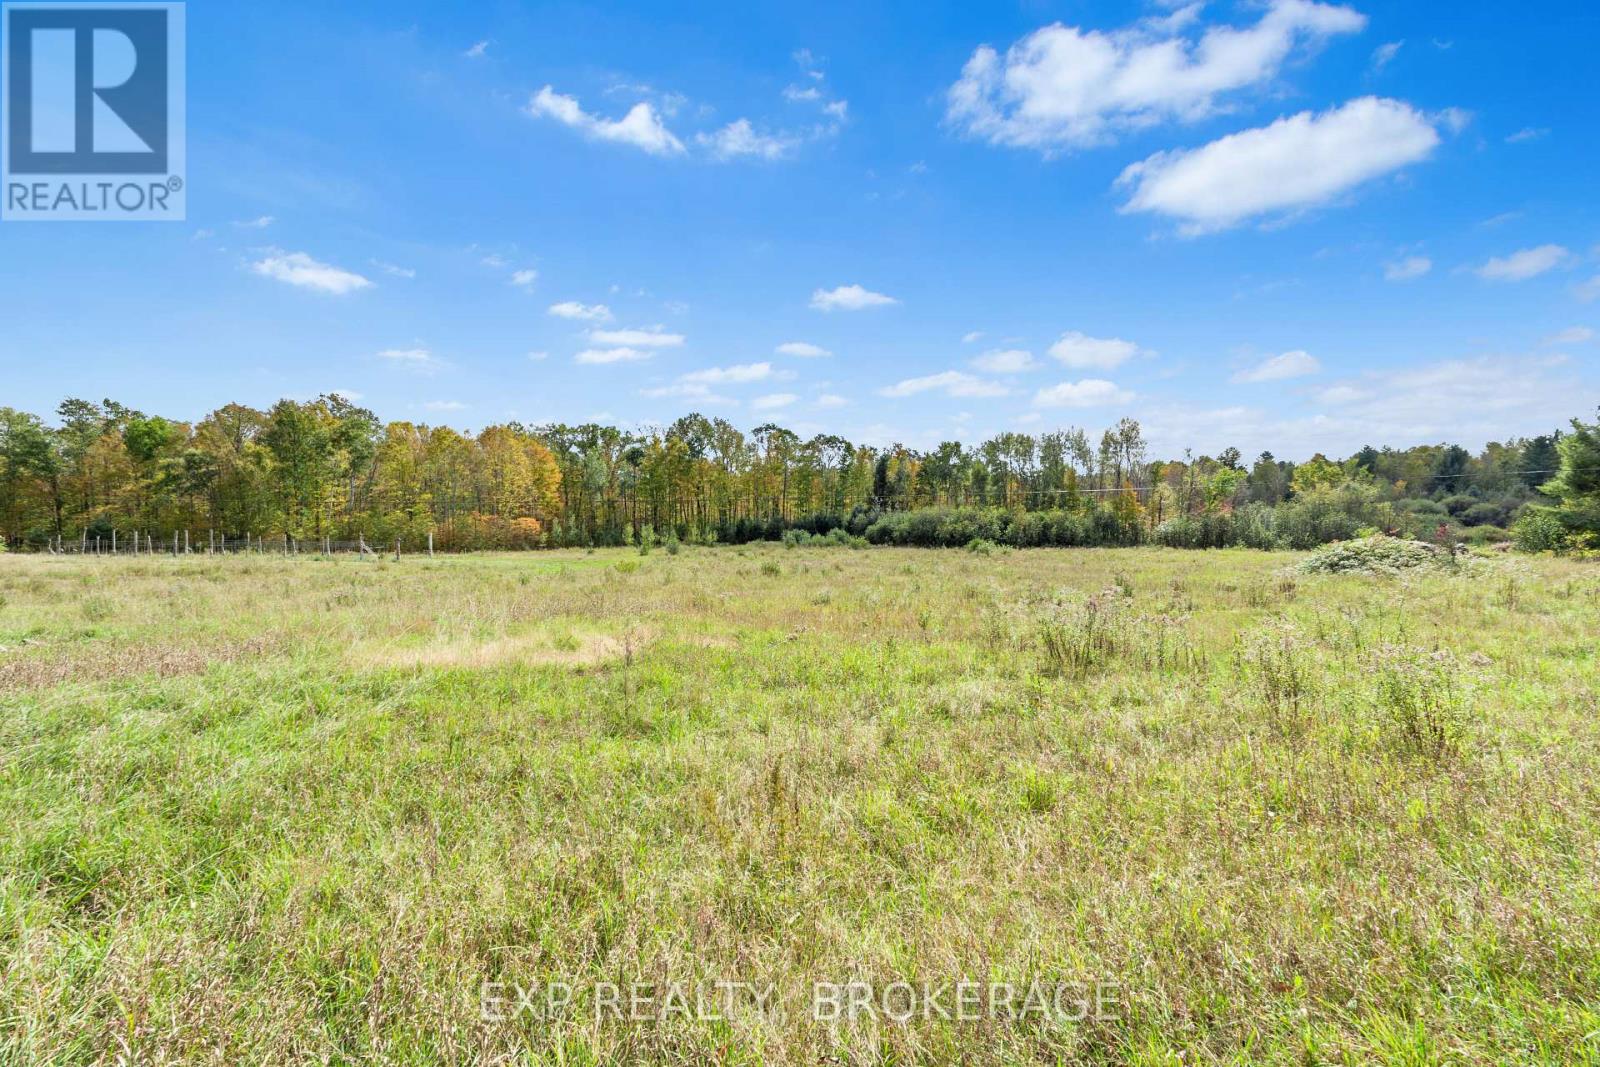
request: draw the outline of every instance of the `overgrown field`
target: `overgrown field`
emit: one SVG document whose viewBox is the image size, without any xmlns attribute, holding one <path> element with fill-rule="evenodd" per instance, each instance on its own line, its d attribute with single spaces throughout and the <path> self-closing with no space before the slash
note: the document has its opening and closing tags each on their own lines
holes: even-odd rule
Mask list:
<svg viewBox="0 0 1600 1067">
<path fill-rule="evenodd" d="M 415 1063 L 1600 1063 L 1600 570 L 1573 562 L 1502 560 L 1393 577 L 1297 573 L 1288 554 L 1130 549 L 973 552 L 766 546 L 404 560 L 0 557 L 0 1062 Z M 962 980 L 1112 991 L 1088 1013 L 978 1012 L 976 1018 L 814 1017 L 815 983 L 908 983 L 919 990 Z M 605 984 L 703 990 L 720 981 L 774 989 L 770 1000 L 731 994 L 724 1010 L 618 1018 L 600 1003 Z M 573 1003 L 543 1019 L 515 1000 L 569 984 Z"/>
</svg>

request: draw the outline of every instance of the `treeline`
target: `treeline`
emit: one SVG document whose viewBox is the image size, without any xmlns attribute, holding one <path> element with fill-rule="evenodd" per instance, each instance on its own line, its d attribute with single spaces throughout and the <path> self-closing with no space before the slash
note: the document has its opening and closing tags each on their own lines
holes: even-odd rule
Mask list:
<svg viewBox="0 0 1600 1067">
<path fill-rule="evenodd" d="M 1363 450 L 1338 462 L 1321 455 L 1299 465 L 1264 453 L 1248 464 L 1235 448 L 1210 457 L 1152 458 L 1138 422 L 1126 418 L 1096 438 L 1076 427 L 1038 435 L 1005 433 L 972 447 L 949 441 L 933 449 L 870 448 L 830 434 L 803 438 L 772 423 L 744 433 L 726 421 L 695 414 L 641 433 L 600 425 L 494 425 L 474 435 L 405 421 L 388 423 L 338 395 L 303 402 L 284 399 L 265 411 L 231 403 L 193 424 L 146 414 L 112 401 L 65 400 L 50 419 L 0 406 L 0 533 L 12 548 L 36 548 L 136 530 L 164 541 L 180 530 L 225 537 L 421 544 L 431 534 L 441 550 L 634 544 L 643 539 L 738 542 L 778 538 L 792 528 L 822 535 L 837 528 L 878 543 L 947 545 L 979 540 L 1021 545 L 1162 543 L 1188 548 L 1230 545 L 1308 547 L 1375 528 L 1413 536 L 1498 540 L 1539 527 L 1558 545 L 1595 531 L 1592 468 L 1600 469 L 1592 425 L 1490 445 L 1475 454 L 1455 445 Z"/>
</svg>

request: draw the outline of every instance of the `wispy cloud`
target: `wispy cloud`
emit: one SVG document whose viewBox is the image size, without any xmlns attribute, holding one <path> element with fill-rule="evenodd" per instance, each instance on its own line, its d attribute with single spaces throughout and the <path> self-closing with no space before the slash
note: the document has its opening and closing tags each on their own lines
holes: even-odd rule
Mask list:
<svg viewBox="0 0 1600 1067">
<path fill-rule="evenodd" d="M 1544 342 L 1547 346 L 1572 345 L 1586 343 L 1594 339 L 1596 335 L 1595 331 L 1589 327 L 1575 326 L 1563 330 L 1546 338 Z"/>
<path fill-rule="evenodd" d="M 587 305 L 574 301 L 563 301 L 551 305 L 548 309 L 549 314 L 556 317 L 572 320 L 599 322 L 609 322 L 613 317 L 611 310 L 604 304 Z"/>
<path fill-rule="evenodd" d="M 634 362 L 647 360 L 653 357 L 654 352 L 623 346 L 599 349 L 587 349 L 579 352 L 575 357 L 576 364 L 601 365 L 625 362 Z"/>
<path fill-rule="evenodd" d="M 483 58 L 486 54 L 491 42 L 487 39 L 478 41 L 465 50 L 462 54 L 465 58 L 474 59 Z"/>
<path fill-rule="evenodd" d="M 362 275 L 318 261 L 305 253 L 273 250 L 249 266 L 256 274 L 294 286 L 333 295 L 343 295 L 371 287 L 373 283 Z"/>
<path fill-rule="evenodd" d="M 775 352 L 782 355 L 800 358 L 821 358 L 833 355 L 830 351 L 814 344 L 796 341 L 782 343 L 776 347 Z"/>
<path fill-rule="evenodd" d="M 1492 258 L 1473 271 L 1477 276 L 1487 281 L 1506 282 L 1516 282 L 1531 279 L 1568 263 L 1573 257 L 1569 250 L 1558 244 L 1548 244 L 1518 251 L 1505 256 Z"/>
<path fill-rule="evenodd" d="M 775 410 L 790 406 L 799 399 L 797 395 L 792 393 L 777 393 L 760 396 L 751 401 L 751 408 L 758 411 Z"/>
<path fill-rule="evenodd" d="M 1322 370 L 1319 360 L 1302 350 L 1293 350 L 1266 358 L 1255 366 L 1234 375 L 1231 380 L 1235 383 L 1258 383 L 1287 380 L 1317 374 Z"/>
<path fill-rule="evenodd" d="M 771 161 L 786 157 L 799 145 L 800 140 L 791 134 L 759 132 L 747 118 L 740 118 L 713 132 L 696 134 L 696 144 L 708 149 L 713 159 L 725 161 L 743 157 L 750 157 Z"/>
<path fill-rule="evenodd" d="M 253 219 L 236 221 L 232 224 L 237 228 L 246 229 L 265 229 L 271 226 L 276 221 L 274 217 L 270 215 L 263 215 Z"/>
<path fill-rule="evenodd" d="M 838 287 L 831 290 L 816 289 L 812 295 L 810 306 L 816 310 L 828 312 L 839 310 L 854 311 L 896 305 L 900 301 L 884 294 L 868 290 L 859 285 L 852 284 Z"/>
<path fill-rule="evenodd" d="M 1040 366 L 1030 351 L 1018 349 L 995 349 L 986 351 L 972 360 L 972 365 L 978 369 L 992 373 L 1008 374 L 1025 372 Z"/>
<path fill-rule="evenodd" d="M 520 269 L 512 273 L 511 284 L 520 288 L 531 289 L 535 286 L 539 276 L 537 270 L 531 269 Z"/>
<path fill-rule="evenodd" d="M 900 398 L 936 391 L 951 397 L 989 398 L 1008 395 L 1010 390 L 1002 384 L 986 380 L 964 372 L 952 370 L 926 376 L 906 379 L 878 391 L 885 397 Z"/>
<path fill-rule="evenodd" d="M 415 279 L 417 274 L 416 270 L 399 266 L 375 259 L 368 261 L 371 265 L 387 275 L 408 280 Z"/>
<path fill-rule="evenodd" d="M 376 355 L 380 360 L 415 373 L 432 374 L 445 367 L 446 363 L 425 347 L 417 346 L 409 348 L 394 348 L 381 350 Z"/>
<path fill-rule="evenodd" d="M 526 110 L 531 116 L 551 118 L 595 140 L 629 145 L 655 155 L 676 155 L 685 152 L 684 144 L 667 129 L 652 104 L 642 101 L 636 104 L 620 119 L 610 120 L 583 111 L 575 97 L 556 93 L 552 86 L 546 85 L 531 98 Z"/>
<path fill-rule="evenodd" d="M 593 344 L 604 346 L 623 346 L 631 348 L 657 348 L 680 347 L 685 343 L 685 337 L 681 334 L 668 332 L 658 326 L 645 329 L 601 330 L 590 330 L 588 337 Z"/>
<path fill-rule="evenodd" d="M 1428 257 L 1417 255 L 1393 261 L 1385 265 L 1384 274 L 1387 281 L 1400 282 L 1413 280 L 1428 274 L 1432 269 L 1433 263 Z"/>
</svg>

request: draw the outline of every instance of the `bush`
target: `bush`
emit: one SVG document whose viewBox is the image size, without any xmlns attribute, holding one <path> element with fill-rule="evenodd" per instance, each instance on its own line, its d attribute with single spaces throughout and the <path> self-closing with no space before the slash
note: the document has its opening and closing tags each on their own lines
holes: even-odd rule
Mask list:
<svg viewBox="0 0 1600 1067">
<path fill-rule="evenodd" d="M 1528 508 L 1515 524 L 1511 532 L 1514 545 L 1519 551 L 1531 553 L 1561 550 L 1566 544 L 1566 528 L 1551 510 L 1544 508 Z"/>
<path fill-rule="evenodd" d="M 967 551 L 979 555 L 988 556 L 994 551 L 995 547 L 994 543 L 982 538 L 974 538 L 965 545 Z"/>
</svg>

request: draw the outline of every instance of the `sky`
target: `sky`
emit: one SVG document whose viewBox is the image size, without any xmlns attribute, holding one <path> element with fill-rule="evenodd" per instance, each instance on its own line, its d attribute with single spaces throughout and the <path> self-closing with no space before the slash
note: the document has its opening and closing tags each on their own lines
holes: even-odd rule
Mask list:
<svg viewBox="0 0 1600 1067">
<path fill-rule="evenodd" d="M 1162 2 L 684 4 L 195 0 L 187 8 L 188 217 L 185 223 L 0 223 L 0 404 L 48 414 L 64 396 L 103 398 L 188 421 L 231 401 L 257 405 L 337 391 L 390 418 L 475 429 L 505 421 L 662 425 L 687 412 L 909 447 L 1139 418 L 1156 456 L 1270 449 L 1282 459 L 1451 440 L 1470 446 L 1550 431 L 1600 405 L 1600 154 L 1596 136 L 1600 5 L 1584 2 Z"/>
</svg>

